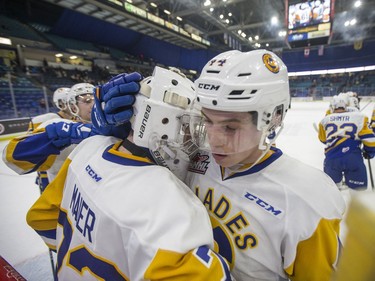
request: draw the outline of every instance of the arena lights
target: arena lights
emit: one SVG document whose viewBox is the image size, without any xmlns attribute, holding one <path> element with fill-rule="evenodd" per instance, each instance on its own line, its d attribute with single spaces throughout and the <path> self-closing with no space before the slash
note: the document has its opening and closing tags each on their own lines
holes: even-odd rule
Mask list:
<svg viewBox="0 0 375 281">
<path fill-rule="evenodd" d="M 357 1 L 354 3 L 354 7 L 357 8 L 361 6 L 362 2 L 361 1 Z"/>
<path fill-rule="evenodd" d="M 346 73 L 353 72 L 357 72 L 366 71 L 375 70 L 375 65 L 372 65 L 370 66 L 357 67 L 347 68 L 334 69 L 324 70 L 302 71 L 298 72 L 290 72 L 289 71 L 288 76 L 303 76 L 314 75 L 333 74 Z"/>
<path fill-rule="evenodd" d="M 0 37 L 0 44 L 8 45 L 12 45 L 11 39 L 3 37 Z"/>
</svg>

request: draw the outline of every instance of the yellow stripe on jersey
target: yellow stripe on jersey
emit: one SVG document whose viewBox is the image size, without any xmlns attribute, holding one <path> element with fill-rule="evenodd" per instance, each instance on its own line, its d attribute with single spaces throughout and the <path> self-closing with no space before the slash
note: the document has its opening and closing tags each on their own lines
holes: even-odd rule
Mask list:
<svg viewBox="0 0 375 281">
<path fill-rule="evenodd" d="M 338 146 L 342 143 L 348 140 L 348 138 L 343 138 L 341 139 L 335 143 L 335 145 L 325 150 L 325 153 L 329 152 L 329 151 Z"/>
<path fill-rule="evenodd" d="M 29 121 L 28 130 L 27 128 L 28 133 L 30 133 L 34 131 L 38 126 L 39 128 L 39 124 L 40 126 L 43 122 L 34 123 L 30 122 Z"/>
<path fill-rule="evenodd" d="M 326 133 L 324 128 L 322 124 L 323 123 L 319 123 L 319 131 L 318 136 L 319 140 L 323 143 L 326 143 L 327 139 L 326 138 Z"/>
<path fill-rule="evenodd" d="M 56 249 L 56 245 L 51 245 L 53 244 L 47 243 L 45 242 L 48 248 L 54 251 L 56 251 L 57 247 Z"/>
<path fill-rule="evenodd" d="M 182 281 L 206 281 L 225 280 L 225 275 L 222 263 L 221 262 L 217 255 L 210 251 L 209 254 L 209 263 L 200 258 L 196 254 L 196 249 L 185 254 L 159 249 L 145 273 L 144 279 L 149 280 L 159 280 Z"/>
<path fill-rule="evenodd" d="M 29 226 L 36 230 L 41 231 L 56 229 L 63 193 L 66 178 L 68 170 L 71 160 L 68 158 L 64 163 L 56 177 L 47 187 L 42 194 L 34 204 L 29 210 L 26 217 L 26 220 Z"/>
<path fill-rule="evenodd" d="M 29 171 L 33 169 L 35 165 L 35 163 L 32 163 L 27 161 L 15 160 L 13 157 L 13 152 L 15 151 L 17 144 L 27 137 L 28 136 L 22 136 L 10 140 L 6 148 L 6 161 L 9 163 L 11 163 L 25 171 Z"/>
<path fill-rule="evenodd" d="M 331 276 L 333 269 L 336 265 L 339 253 L 338 251 L 339 247 L 339 236 L 340 220 L 336 219 L 330 220 L 322 219 L 318 225 L 313 235 L 306 240 L 300 242 L 297 247 L 297 251 L 295 260 L 299 261 L 293 263 L 284 270 L 289 276 L 290 280 L 295 281 L 317 280 L 322 281 L 327 281 L 331 280 Z M 324 240 L 320 238 L 324 236 Z M 319 271 L 315 270 L 319 267 Z M 294 277 L 299 275 L 299 278 Z"/>
<path fill-rule="evenodd" d="M 34 163 L 27 161 L 21 160 L 17 160 L 13 158 L 14 151 L 15 151 L 18 144 L 28 137 L 29 136 L 22 135 L 24 136 L 17 137 L 10 140 L 6 148 L 6 155 L 5 155 L 7 163 L 11 163 L 18 168 L 17 170 L 21 169 L 24 173 L 27 172 L 31 171 L 36 165 L 36 163 Z M 49 155 L 45 161 L 38 167 L 37 171 L 45 171 L 51 168 L 51 167 L 54 163 L 58 155 Z M 46 131 L 43 129 L 45 128 L 36 131 L 37 133 Z"/>
</svg>

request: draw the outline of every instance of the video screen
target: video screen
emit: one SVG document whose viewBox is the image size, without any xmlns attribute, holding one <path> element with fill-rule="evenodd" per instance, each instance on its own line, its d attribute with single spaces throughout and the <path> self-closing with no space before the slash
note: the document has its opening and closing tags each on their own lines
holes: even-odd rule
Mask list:
<svg viewBox="0 0 375 281">
<path fill-rule="evenodd" d="M 322 23 L 326 23 L 330 22 L 331 18 L 331 0 L 318 0 L 314 1 L 306 1 L 293 4 L 289 4 L 288 15 L 288 29 L 292 30 L 304 27 L 321 24 Z"/>
</svg>

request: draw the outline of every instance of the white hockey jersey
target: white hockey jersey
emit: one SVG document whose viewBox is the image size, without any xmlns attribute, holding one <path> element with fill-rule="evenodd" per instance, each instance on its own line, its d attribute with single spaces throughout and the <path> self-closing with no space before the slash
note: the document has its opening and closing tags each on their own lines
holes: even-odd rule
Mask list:
<svg viewBox="0 0 375 281">
<path fill-rule="evenodd" d="M 202 280 L 230 280 L 229 270 L 223 258 L 210 250 L 207 246 L 212 247 L 214 243 L 210 221 L 205 208 L 187 186 L 179 180 L 166 168 L 155 165 L 148 159 L 117 151 L 121 143 L 116 139 L 111 137 L 95 136 L 83 141 L 70 155 L 56 178 L 47 188 L 28 212 L 27 221 L 41 236 L 52 249 L 57 248 L 57 267 L 59 281 L 86 280 Z"/>
<path fill-rule="evenodd" d="M 328 281 L 336 263 L 340 247 L 339 234 L 339 227 L 345 208 L 345 203 L 336 186 L 330 178 L 320 170 L 313 168 L 285 155 L 278 148 L 272 148 L 273 154 L 254 167 L 240 170 L 234 173 L 219 166 L 209 154 L 199 152 L 191 163 L 187 180 L 189 185 L 204 204 L 210 215 L 215 240 L 218 247 L 217 251 L 229 262 L 233 277 L 238 281 L 256 281 L 260 280 L 277 281 L 281 277 L 296 281 Z"/>
<path fill-rule="evenodd" d="M 29 124 L 28 131 L 31 132 L 36 129 L 39 125 L 47 121 L 58 118 L 63 119 L 61 118 L 64 118 L 57 113 L 50 112 L 52 113 L 47 113 L 33 117 L 30 122 Z"/>
</svg>

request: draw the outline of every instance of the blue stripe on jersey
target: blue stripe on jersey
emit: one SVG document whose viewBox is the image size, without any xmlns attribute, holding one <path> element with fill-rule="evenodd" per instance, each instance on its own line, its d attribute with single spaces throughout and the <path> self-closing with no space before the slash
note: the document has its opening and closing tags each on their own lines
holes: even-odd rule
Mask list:
<svg viewBox="0 0 375 281">
<path fill-rule="evenodd" d="M 234 174 L 224 179 L 225 180 L 226 180 L 238 177 L 255 173 L 263 169 L 272 163 L 280 157 L 283 153 L 281 150 L 275 147 L 271 147 L 270 150 L 274 152 L 271 156 L 262 162 L 258 164 L 257 164 L 249 169 L 244 171 L 234 173 Z"/>
<path fill-rule="evenodd" d="M 51 229 L 53 230 L 36 230 L 37 233 L 41 236 L 45 237 L 49 239 L 56 239 L 56 229 Z"/>
<path fill-rule="evenodd" d="M 346 139 L 346 140 L 339 144 L 335 146 L 331 147 L 325 149 L 325 153 L 326 157 L 332 158 L 333 157 L 338 157 L 342 156 L 347 153 L 352 152 L 356 152 L 360 153 L 361 151 L 359 146 L 361 142 L 357 140 L 350 139 Z"/>
<path fill-rule="evenodd" d="M 125 154 L 119 155 L 114 154 L 110 151 L 113 147 L 115 145 L 109 145 L 105 150 L 102 155 L 103 159 L 104 159 L 111 162 L 126 166 L 142 166 L 155 165 L 154 163 L 150 163 L 148 159 L 146 158 L 142 158 L 138 157 L 141 159 L 145 159 L 145 162 L 141 161 L 135 159 L 127 158 Z"/>
</svg>

